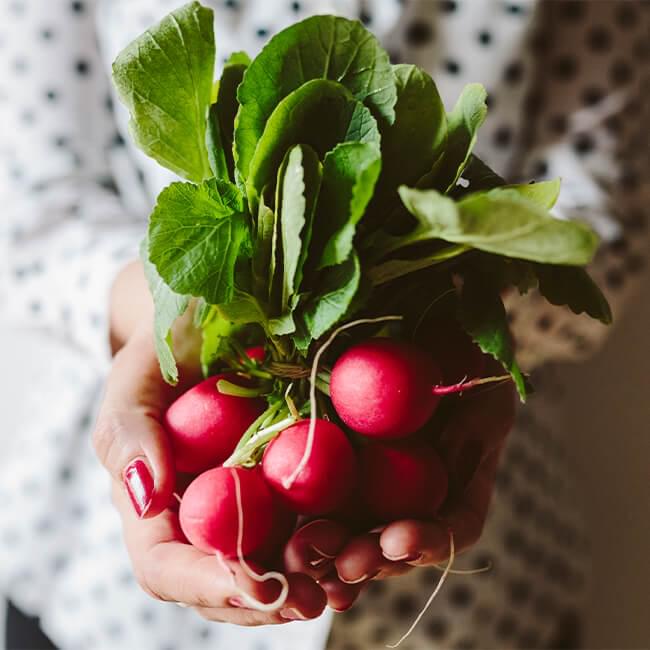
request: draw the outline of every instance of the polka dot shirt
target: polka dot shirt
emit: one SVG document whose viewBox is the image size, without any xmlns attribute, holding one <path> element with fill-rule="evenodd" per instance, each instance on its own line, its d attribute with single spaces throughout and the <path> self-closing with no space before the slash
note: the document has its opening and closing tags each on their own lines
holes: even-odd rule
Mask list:
<svg viewBox="0 0 650 650">
<path fill-rule="evenodd" d="M 11 464 L 12 472 L 0 472 L 0 587 L 24 610 L 41 615 L 45 630 L 61 648 L 240 648 L 244 650 L 347 650 L 380 648 L 399 637 L 426 599 L 439 574 L 434 569 L 418 571 L 397 580 L 373 583 L 349 613 L 270 629 L 252 630 L 202 622 L 192 612 L 149 600 L 133 581 L 102 471 L 94 461 L 87 439 L 108 358 L 107 311 L 109 289 L 119 268 L 134 256 L 156 194 L 173 177 L 134 148 L 128 136 L 126 111 L 114 98 L 109 81 L 110 62 L 125 44 L 180 2 L 163 0 L 6 0 L 0 7 L 0 193 L 0 323 L 36 332 L 47 341 L 51 366 L 22 377 L 38 386 L 33 401 L 22 404 L 21 437 L 0 462 Z M 379 36 L 395 62 L 414 62 L 432 73 L 449 108 L 467 82 L 481 81 L 489 92 L 489 114 L 477 145 L 477 153 L 510 181 L 561 176 L 564 182 L 557 217 L 589 221 L 604 240 L 591 269 L 617 313 L 635 291 L 647 257 L 648 186 L 650 95 L 650 2 L 631 0 L 403 0 L 212 0 L 220 66 L 232 51 L 244 49 L 254 56 L 276 31 L 313 13 L 336 13 L 360 20 Z M 460 563 L 469 568 L 491 564 L 491 571 L 475 576 L 454 576 L 403 648 L 548 648 L 560 626 L 578 607 L 584 585 L 586 545 L 573 504 L 572 471 L 564 454 L 556 408 L 561 396 L 551 367 L 537 377 L 538 397 L 522 413 L 508 444 L 482 541 Z M 507 301 L 522 363 L 530 370 L 550 361 L 581 358 L 595 349 L 605 336 L 605 328 L 545 303 L 533 292 Z"/>
</svg>

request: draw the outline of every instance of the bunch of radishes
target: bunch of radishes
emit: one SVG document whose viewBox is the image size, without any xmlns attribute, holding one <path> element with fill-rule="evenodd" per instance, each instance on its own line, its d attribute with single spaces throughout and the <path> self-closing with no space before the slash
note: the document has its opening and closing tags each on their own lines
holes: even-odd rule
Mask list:
<svg viewBox="0 0 650 650">
<path fill-rule="evenodd" d="M 179 521 L 188 540 L 204 552 L 220 554 L 227 558 L 250 557 L 263 561 L 271 559 L 290 537 L 298 517 L 324 516 L 367 529 L 404 518 L 433 519 L 447 498 L 450 476 L 435 444 L 444 436 L 444 417 L 435 417 L 442 400 L 456 400 L 455 410 L 463 412 L 462 396 L 444 396 L 469 390 L 490 392 L 490 387 L 472 388 L 478 383 L 503 380 L 503 376 L 482 378 L 491 362 L 459 328 L 447 327 L 425 348 L 393 338 L 375 337 L 351 344 L 335 359 L 324 383 L 312 385 L 312 398 L 318 386 L 321 402 L 311 418 L 309 399 L 300 410 L 288 393 L 285 404 L 264 400 L 265 372 L 275 367 L 263 347 L 248 348 L 239 369 L 209 377 L 180 396 L 168 409 L 164 423 L 171 437 L 178 471 L 196 476 L 182 496 Z M 508 386 L 508 402 L 499 406 L 504 429 L 511 425 L 513 394 Z M 314 359 L 313 371 L 319 371 L 319 358 Z M 285 378 L 280 381 L 289 386 L 294 383 Z M 458 416 L 448 423 L 457 427 Z"/>
</svg>

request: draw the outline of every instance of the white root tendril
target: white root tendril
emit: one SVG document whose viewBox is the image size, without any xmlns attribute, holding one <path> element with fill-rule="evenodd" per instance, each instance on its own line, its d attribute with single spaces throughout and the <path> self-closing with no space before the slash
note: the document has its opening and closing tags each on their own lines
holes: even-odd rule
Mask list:
<svg viewBox="0 0 650 650">
<path fill-rule="evenodd" d="M 219 562 L 229 574 L 233 586 L 237 591 L 246 605 L 252 609 L 263 612 L 273 611 L 280 608 L 285 604 L 289 590 L 289 585 L 286 577 L 281 572 L 271 571 L 260 574 L 256 573 L 247 563 L 243 554 L 243 544 L 244 522 L 240 481 L 235 468 L 230 469 L 235 486 L 235 491 L 238 519 L 237 548 L 237 556 L 239 564 L 246 575 L 255 581 L 261 583 L 270 580 L 277 580 L 281 585 L 281 592 L 275 600 L 269 603 L 264 603 L 253 597 L 236 584 L 235 574 L 226 563 L 222 553 L 217 551 L 216 555 Z"/>
<path fill-rule="evenodd" d="M 174 499 L 175 497 L 180 504 L 182 501 L 181 496 L 176 492 L 174 492 L 173 495 Z"/>
<path fill-rule="evenodd" d="M 452 530 L 449 530 L 450 554 L 448 561 L 437 585 L 422 609 L 405 634 L 394 644 L 390 644 L 385 647 L 392 649 L 397 648 L 404 641 L 408 638 L 420 621 L 440 591 L 447 578 L 451 571 L 451 568 L 455 558 L 455 550 Z"/>
<path fill-rule="evenodd" d="M 334 330 L 330 336 L 326 341 L 318 350 L 315 355 L 312 365 L 309 379 L 310 383 L 310 420 L 306 446 L 302 457 L 299 463 L 291 474 L 291 475 L 282 480 L 282 484 L 285 489 L 290 489 L 301 472 L 302 472 L 310 458 L 312 449 L 317 416 L 316 389 L 316 382 L 320 358 L 333 342 L 338 335 L 342 332 L 353 327 L 364 324 L 369 324 L 387 321 L 393 321 L 402 320 L 403 317 L 398 315 L 392 315 L 383 317 L 373 318 L 359 319 L 345 324 Z"/>
</svg>

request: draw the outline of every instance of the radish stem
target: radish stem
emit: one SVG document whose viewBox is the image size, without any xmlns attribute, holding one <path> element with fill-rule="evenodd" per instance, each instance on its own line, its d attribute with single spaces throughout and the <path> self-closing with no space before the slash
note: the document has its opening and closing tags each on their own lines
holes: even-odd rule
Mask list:
<svg viewBox="0 0 650 650">
<path fill-rule="evenodd" d="M 442 396 L 451 394 L 460 393 L 477 386 L 492 383 L 508 381 L 512 380 L 511 375 L 502 375 L 500 376 L 496 376 L 480 378 L 469 380 L 464 379 L 455 384 L 449 385 L 437 385 L 432 387 L 432 394 Z"/>
</svg>

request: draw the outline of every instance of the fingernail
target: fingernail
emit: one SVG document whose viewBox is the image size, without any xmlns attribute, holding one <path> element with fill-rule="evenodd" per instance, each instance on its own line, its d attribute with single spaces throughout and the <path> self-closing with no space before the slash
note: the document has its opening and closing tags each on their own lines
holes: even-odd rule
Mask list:
<svg viewBox="0 0 650 650">
<path fill-rule="evenodd" d="M 131 462 L 124 472 L 123 478 L 127 491 L 137 515 L 141 518 L 143 518 L 151 504 L 154 488 L 154 483 L 153 478 L 146 464 L 142 459 L 138 458 Z"/>
<path fill-rule="evenodd" d="M 413 562 L 418 560 L 422 558 L 423 553 L 415 553 L 405 554 L 401 556 L 391 556 L 383 552 L 384 557 L 389 560 L 395 562 Z"/>
<path fill-rule="evenodd" d="M 244 603 L 243 602 L 240 598 L 236 597 L 233 597 L 228 599 L 228 604 L 233 607 L 240 608 L 240 607 L 244 607 Z"/>
<path fill-rule="evenodd" d="M 352 585 L 358 584 L 362 582 L 371 580 L 376 577 L 379 573 L 379 571 L 374 572 L 376 573 L 370 574 L 365 574 L 358 578 L 354 579 L 345 579 L 339 575 L 339 579 L 343 582 L 347 584 Z"/>
<path fill-rule="evenodd" d="M 331 563 L 331 560 L 327 558 L 324 557 L 309 561 L 310 566 L 314 568 L 318 568 Z"/>
<path fill-rule="evenodd" d="M 293 608 L 285 608 L 279 611 L 281 617 L 286 620 L 307 620 L 305 616 L 304 616 L 297 610 Z"/>
</svg>

